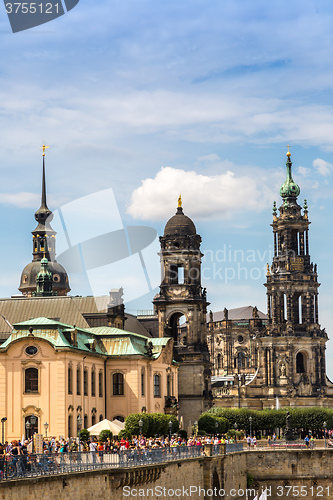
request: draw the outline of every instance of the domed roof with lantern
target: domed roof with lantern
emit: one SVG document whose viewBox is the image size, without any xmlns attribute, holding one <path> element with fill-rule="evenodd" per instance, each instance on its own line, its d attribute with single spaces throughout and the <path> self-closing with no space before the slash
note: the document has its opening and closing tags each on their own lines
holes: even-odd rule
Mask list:
<svg viewBox="0 0 333 500">
<path fill-rule="evenodd" d="M 167 221 L 164 231 L 164 237 L 173 236 L 192 236 L 197 234 L 195 225 L 191 219 L 183 213 L 181 196 L 179 196 L 178 201 L 178 206 L 176 214 Z"/>
</svg>

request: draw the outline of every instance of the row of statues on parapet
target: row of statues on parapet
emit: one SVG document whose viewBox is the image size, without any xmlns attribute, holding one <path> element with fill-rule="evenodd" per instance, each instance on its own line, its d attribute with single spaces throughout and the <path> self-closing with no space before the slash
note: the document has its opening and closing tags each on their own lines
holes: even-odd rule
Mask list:
<svg viewBox="0 0 333 500">
<path fill-rule="evenodd" d="M 252 315 L 253 319 L 259 319 L 259 316 L 257 307 L 255 306 L 252 311 Z M 229 312 L 227 308 L 225 307 L 223 311 L 224 315 L 223 321 L 228 321 L 228 316 Z M 214 322 L 213 316 L 213 312 L 210 310 L 209 314 L 210 316 L 210 321 L 211 323 Z"/>
</svg>

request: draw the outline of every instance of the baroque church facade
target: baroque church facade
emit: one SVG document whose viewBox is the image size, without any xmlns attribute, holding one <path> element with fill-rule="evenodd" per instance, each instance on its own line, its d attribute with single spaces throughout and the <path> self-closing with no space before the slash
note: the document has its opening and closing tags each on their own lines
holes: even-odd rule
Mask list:
<svg viewBox="0 0 333 500">
<path fill-rule="evenodd" d="M 212 312 L 208 320 L 208 343 L 214 364 L 212 383 L 215 405 L 225 407 L 246 407 L 258 409 L 275 407 L 277 398 L 280 406 L 324 406 L 331 407 L 333 403 L 333 386 L 326 375 L 325 346 L 328 339 L 327 332 L 319 325 L 318 300 L 318 284 L 317 265 L 311 261 L 309 249 L 309 228 L 308 207 L 305 199 L 303 207 L 299 205 L 297 199 L 300 193 L 300 187 L 293 181 L 291 155 L 288 150 L 286 163 L 287 177 L 280 190 L 282 201 L 279 209 L 273 204 L 273 221 L 274 255 L 271 265 L 267 264 L 266 286 L 267 304 L 267 316 L 251 306 L 237 318 L 230 319 L 225 308 L 224 317 L 219 322 Z"/>
</svg>

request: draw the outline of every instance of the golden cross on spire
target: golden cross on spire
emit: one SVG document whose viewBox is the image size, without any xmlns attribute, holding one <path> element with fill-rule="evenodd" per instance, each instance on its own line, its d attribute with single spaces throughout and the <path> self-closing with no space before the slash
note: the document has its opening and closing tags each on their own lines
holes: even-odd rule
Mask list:
<svg viewBox="0 0 333 500">
<path fill-rule="evenodd" d="M 290 146 L 289 143 L 286 147 L 288 148 L 288 152 L 286 154 L 289 158 L 291 155 L 290 151 L 289 150 Z"/>
<path fill-rule="evenodd" d="M 181 195 L 179 195 L 178 202 L 178 207 L 181 208 L 182 206 L 182 202 Z"/>
<path fill-rule="evenodd" d="M 45 156 L 45 150 L 49 148 L 49 146 L 45 146 L 44 143 L 42 147 L 41 146 L 42 152 L 43 150 L 42 156 Z"/>
</svg>

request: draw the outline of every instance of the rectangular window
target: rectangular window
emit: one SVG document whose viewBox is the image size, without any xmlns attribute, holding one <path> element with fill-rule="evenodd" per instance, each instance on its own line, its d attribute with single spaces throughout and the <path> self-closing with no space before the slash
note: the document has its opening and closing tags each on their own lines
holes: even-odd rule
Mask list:
<svg viewBox="0 0 333 500">
<path fill-rule="evenodd" d="M 77 370 L 77 395 L 80 395 L 81 393 L 81 373 L 79 367 Z"/>
<path fill-rule="evenodd" d="M 103 372 L 100 371 L 99 374 L 99 397 L 103 397 Z"/>
<path fill-rule="evenodd" d="M 160 397 L 160 375 L 156 374 L 155 376 L 154 374 L 154 397 Z"/>
<path fill-rule="evenodd" d="M 91 395 L 94 396 L 95 396 L 95 372 L 96 371 L 92 370 L 91 375 Z"/>
<path fill-rule="evenodd" d="M 72 369 L 69 365 L 68 370 L 68 394 L 71 395 L 72 393 Z"/>
<path fill-rule="evenodd" d="M 117 373 L 113 374 L 113 395 L 124 395 L 124 377 L 122 373 Z"/>
<path fill-rule="evenodd" d="M 84 396 L 88 396 L 88 371 L 86 370 L 84 370 Z"/>
<path fill-rule="evenodd" d="M 144 396 L 145 394 L 145 372 L 143 369 L 141 372 L 141 395 Z"/>
<path fill-rule="evenodd" d="M 34 368 L 29 368 L 25 370 L 25 392 L 28 393 L 38 393 L 38 369 Z"/>
</svg>

